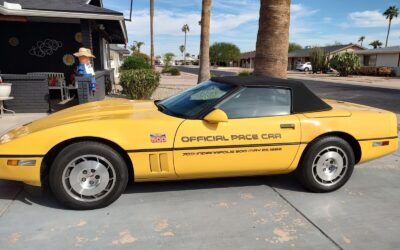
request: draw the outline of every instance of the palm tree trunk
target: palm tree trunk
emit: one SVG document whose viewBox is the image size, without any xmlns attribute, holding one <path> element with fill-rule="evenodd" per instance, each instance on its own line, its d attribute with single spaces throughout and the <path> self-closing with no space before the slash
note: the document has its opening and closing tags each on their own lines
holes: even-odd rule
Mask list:
<svg viewBox="0 0 400 250">
<path fill-rule="evenodd" d="M 210 79 L 210 51 L 209 53 L 210 47 L 209 41 L 210 35 L 210 28 L 211 6 L 211 0 L 203 0 L 202 3 L 202 7 L 201 30 L 200 53 L 200 66 L 198 79 L 198 83 L 200 83 Z"/>
<path fill-rule="evenodd" d="M 390 32 L 392 19 L 390 17 L 389 22 L 389 23 L 387 35 L 385 47 L 389 46 L 388 45 L 388 41 Z"/>
<path fill-rule="evenodd" d="M 151 51 L 150 56 L 151 66 L 154 70 L 155 66 L 154 47 L 154 0 L 150 0 L 150 27 L 151 45 Z"/>
<path fill-rule="evenodd" d="M 254 71 L 254 75 L 261 75 L 279 78 L 287 78 L 288 53 L 289 41 L 290 11 L 290 0 L 282 0 L 278 1 L 274 0 L 260 0 L 261 4 L 260 11 L 259 27 L 257 39 Z"/>
<path fill-rule="evenodd" d="M 187 52 L 186 48 L 187 36 L 187 31 L 185 31 L 184 42 L 184 54 L 183 52 L 184 65 L 186 65 L 186 50 Z"/>
</svg>

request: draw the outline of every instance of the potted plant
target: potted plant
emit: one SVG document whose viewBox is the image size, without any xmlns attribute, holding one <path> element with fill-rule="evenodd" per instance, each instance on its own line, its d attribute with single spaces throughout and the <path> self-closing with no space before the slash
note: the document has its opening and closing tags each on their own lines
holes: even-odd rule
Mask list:
<svg viewBox="0 0 400 250">
<path fill-rule="evenodd" d="M 9 97 L 11 92 L 11 85 L 13 84 L 7 83 L 3 83 L 1 76 L 0 77 L 0 98 L 3 97 Z"/>
</svg>

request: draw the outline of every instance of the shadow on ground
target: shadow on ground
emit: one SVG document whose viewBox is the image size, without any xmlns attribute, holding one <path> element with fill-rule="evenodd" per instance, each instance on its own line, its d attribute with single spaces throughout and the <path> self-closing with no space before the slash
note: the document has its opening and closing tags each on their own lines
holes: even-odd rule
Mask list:
<svg viewBox="0 0 400 250">
<path fill-rule="evenodd" d="M 236 187 L 267 186 L 280 189 L 299 192 L 307 192 L 297 181 L 292 173 L 288 175 L 267 176 L 247 177 L 233 178 L 211 179 L 198 180 L 176 181 L 157 182 L 135 183 L 130 183 L 123 194 L 155 193 L 175 191 L 201 190 L 222 189 Z M 49 187 L 41 188 L 32 187 L 15 182 L 8 182 L 16 189 L 20 189 L 13 196 L 8 193 L 0 192 L 0 200 L 17 200 L 29 206 L 34 204 L 59 209 L 67 209 L 59 204 L 50 191 Z"/>
</svg>

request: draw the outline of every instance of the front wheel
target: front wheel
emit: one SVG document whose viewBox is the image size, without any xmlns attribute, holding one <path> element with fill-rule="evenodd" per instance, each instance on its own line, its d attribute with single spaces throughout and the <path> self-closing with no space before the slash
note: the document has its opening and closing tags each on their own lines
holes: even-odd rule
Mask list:
<svg viewBox="0 0 400 250">
<path fill-rule="evenodd" d="M 355 163 L 355 159 L 353 150 L 349 143 L 341 138 L 333 136 L 329 136 L 316 140 L 318 141 L 313 142 L 303 157 L 299 167 L 297 170 L 297 174 L 300 182 L 308 189 L 315 192 L 328 192 L 336 190 L 343 186 L 348 180 L 352 174 Z"/>
<path fill-rule="evenodd" d="M 50 172 L 50 187 L 56 198 L 63 204 L 74 209 L 94 209 L 103 207 L 109 205 L 121 195 L 125 189 L 128 181 L 128 170 L 125 162 L 122 156 L 112 148 L 104 144 L 93 142 L 80 142 L 68 146 L 60 152 L 51 167 Z"/>
</svg>

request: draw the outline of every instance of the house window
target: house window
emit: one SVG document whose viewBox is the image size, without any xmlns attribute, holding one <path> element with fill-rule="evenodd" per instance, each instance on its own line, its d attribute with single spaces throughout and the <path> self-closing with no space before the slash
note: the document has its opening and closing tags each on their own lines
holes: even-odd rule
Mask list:
<svg viewBox="0 0 400 250">
<path fill-rule="evenodd" d="M 365 55 L 364 58 L 364 66 L 376 66 L 377 56 L 378 55 Z"/>
</svg>

